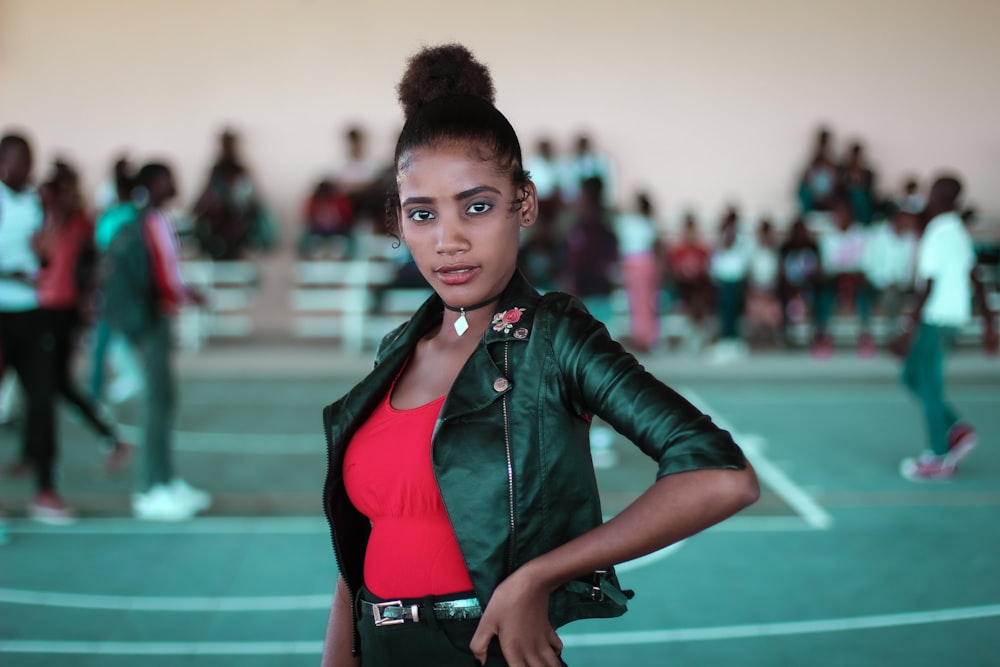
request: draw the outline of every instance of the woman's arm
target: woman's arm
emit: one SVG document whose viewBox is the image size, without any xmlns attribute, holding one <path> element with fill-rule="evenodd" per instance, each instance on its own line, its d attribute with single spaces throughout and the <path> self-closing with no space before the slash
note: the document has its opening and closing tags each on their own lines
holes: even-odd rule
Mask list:
<svg viewBox="0 0 1000 667">
<path fill-rule="evenodd" d="M 352 601 L 342 576 L 338 576 L 324 646 L 321 667 L 360 667 L 362 661 L 359 657 L 352 655 L 353 632 L 352 617 Z"/>
<path fill-rule="evenodd" d="M 698 470 L 669 475 L 660 479 L 627 508 L 612 519 L 575 539 L 527 563 L 510 575 L 495 591 L 471 644 L 472 651 L 481 662 L 485 659 L 487 647 L 493 636 L 498 636 L 505 657 L 511 666 L 540 664 L 557 666 L 562 645 L 548 621 L 548 597 L 562 584 L 600 569 L 654 552 L 711 526 L 755 502 L 759 496 L 759 488 L 753 468 L 747 463 L 743 470 L 716 469 Z"/>
</svg>

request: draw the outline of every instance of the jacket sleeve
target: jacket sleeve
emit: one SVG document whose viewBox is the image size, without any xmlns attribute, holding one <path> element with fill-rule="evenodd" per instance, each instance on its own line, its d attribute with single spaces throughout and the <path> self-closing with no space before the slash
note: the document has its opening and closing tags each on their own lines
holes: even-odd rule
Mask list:
<svg viewBox="0 0 1000 667">
<path fill-rule="evenodd" d="M 612 339 L 604 325 L 594 319 L 576 298 L 564 298 L 554 305 L 550 322 L 549 341 L 572 408 L 580 413 L 596 414 L 658 462 L 658 478 L 674 473 L 707 468 L 743 469 L 745 465 L 743 454 L 728 432 L 720 428 L 682 396 L 652 375 L 618 343 Z"/>
</svg>

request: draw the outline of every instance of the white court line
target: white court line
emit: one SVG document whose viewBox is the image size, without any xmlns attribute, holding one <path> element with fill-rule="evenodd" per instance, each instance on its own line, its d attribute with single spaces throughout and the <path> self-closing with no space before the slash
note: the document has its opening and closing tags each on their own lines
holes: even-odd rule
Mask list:
<svg viewBox="0 0 1000 667">
<path fill-rule="evenodd" d="M 1000 616 L 1000 604 L 973 607 L 819 620 L 611 633 L 562 634 L 561 638 L 567 647 L 585 647 L 659 644 L 736 639 L 749 639 L 864 630 L 983 619 Z M 320 655 L 323 642 L 109 642 L 22 640 L 0 640 L 0 653 L 115 655 L 278 655 L 301 654 Z"/>
<path fill-rule="evenodd" d="M 321 429 L 317 428 L 314 434 L 277 434 L 174 431 L 174 451 L 210 453 L 228 453 L 274 455 L 299 454 L 323 454 L 325 450 L 325 442 Z M 118 426 L 123 438 L 138 445 L 142 443 L 142 429 L 125 423 Z"/>
<path fill-rule="evenodd" d="M 263 612 L 329 609 L 332 598 L 330 593 L 314 595 L 284 596 L 220 596 L 216 597 L 146 596 L 120 596 L 80 594 L 23 590 L 0 588 L 0 603 L 78 609 L 171 612 Z"/>
<path fill-rule="evenodd" d="M 317 517 L 201 517 L 185 522 L 148 522 L 127 518 L 85 518 L 67 526 L 51 526 L 23 519 L 8 520 L 7 528 L 10 535 L 68 536 L 135 535 L 216 535 L 223 536 L 248 534 L 273 535 L 329 535 L 329 527 L 324 519 Z M 742 532 L 777 532 L 810 531 L 815 529 L 800 516 L 735 516 L 713 527 L 711 531 Z"/>
<path fill-rule="evenodd" d="M 833 522 L 832 516 L 821 507 L 810 495 L 764 455 L 760 445 L 762 439 L 741 434 L 735 429 L 697 393 L 689 388 L 684 388 L 680 391 L 688 400 L 706 414 L 710 415 L 716 424 L 731 433 L 753 466 L 759 479 L 805 520 L 814 529 L 829 529 Z"/>
</svg>

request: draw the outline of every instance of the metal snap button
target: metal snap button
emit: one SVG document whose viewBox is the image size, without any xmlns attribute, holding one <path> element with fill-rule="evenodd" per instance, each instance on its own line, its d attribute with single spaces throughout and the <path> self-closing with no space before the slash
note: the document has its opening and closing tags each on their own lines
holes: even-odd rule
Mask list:
<svg viewBox="0 0 1000 667">
<path fill-rule="evenodd" d="M 496 378 L 493 384 L 493 387 L 496 392 L 501 392 L 505 391 L 509 388 L 510 384 L 506 377 L 500 377 Z"/>
</svg>

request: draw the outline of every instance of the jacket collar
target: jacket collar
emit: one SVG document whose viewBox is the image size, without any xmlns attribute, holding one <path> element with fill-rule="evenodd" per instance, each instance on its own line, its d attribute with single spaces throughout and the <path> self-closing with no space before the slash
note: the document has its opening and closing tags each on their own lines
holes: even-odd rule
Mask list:
<svg viewBox="0 0 1000 667">
<path fill-rule="evenodd" d="M 527 281 L 518 270 L 500 296 L 491 322 L 478 346 L 459 373 L 441 413 L 443 419 L 480 410 L 511 390 L 511 380 L 490 354 L 490 347 L 496 343 L 506 342 L 517 343 L 530 339 L 540 295 Z M 434 293 L 418 309 L 408 323 L 402 326 L 393 340 L 389 342 L 380 356 L 379 364 L 395 376 L 422 336 L 440 321 L 444 308 L 440 298 Z"/>
</svg>

